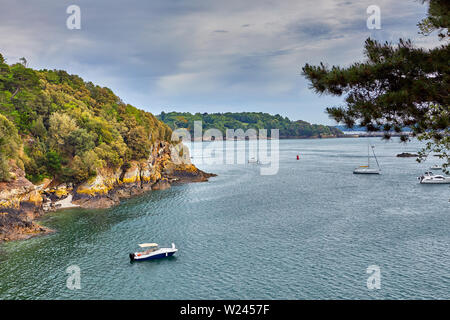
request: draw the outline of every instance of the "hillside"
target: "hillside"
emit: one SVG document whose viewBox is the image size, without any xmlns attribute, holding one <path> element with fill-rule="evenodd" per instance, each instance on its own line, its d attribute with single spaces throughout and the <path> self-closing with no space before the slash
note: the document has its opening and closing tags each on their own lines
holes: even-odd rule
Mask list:
<svg viewBox="0 0 450 320">
<path fill-rule="evenodd" d="M 158 140 L 169 141 L 172 134 L 169 127 L 155 118 L 152 114 L 138 109 L 121 101 L 110 89 L 97 86 L 89 82 L 85 82 L 79 77 L 60 70 L 42 70 L 38 71 L 25 67 L 26 61 L 11 65 L 5 63 L 4 59 L 0 54 L 0 181 L 10 180 L 9 159 L 14 160 L 26 173 L 26 178 L 35 183 L 47 178 L 57 177 L 62 182 L 79 182 L 96 175 L 98 169 L 104 167 L 117 168 L 127 165 L 130 161 L 148 158 L 151 144 Z"/>
<path fill-rule="evenodd" d="M 0 241 L 24 238 L 51 231 L 33 222 L 46 211 L 72 207 L 95 208 L 106 208 L 117 204 L 122 200 L 152 190 L 168 188 L 174 183 L 206 181 L 212 175 L 203 172 L 190 163 L 189 153 L 182 146 L 171 141 L 172 130 L 150 113 L 126 104 L 109 89 L 86 82 L 79 77 L 60 70 L 35 70 L 26 67 L 25 58 L 19 63 L 8 65 L 0 54 Z"/>
<path fill-rule="evenodd" d="M 311 124 L 305 121 L 300 120 L 296 121 L 292 121 L 286 117 L 278 115 L 271 115 L 267 113 L 256 112 L 224 113 L 198 113 L 194 114 L 188 113 L 173 112 L 167 113 L 163 112 L 156 117 L 164 122 L 173 130 L 180 128 L 187 128 L 193 136 L 193 127 L 194 121 L 202 121 L 203 131 L 213 128 L 218 129 L 225 134 L 227 129 L 241 129 L 246 130 L 251 128 L 256 129 L 267 129 L 270 136 L 270 129 L 279 129 L 280 138 L 305 138 L 334 136 L 342 134 L 340 130 L 330 126 Z"/>
</svg>

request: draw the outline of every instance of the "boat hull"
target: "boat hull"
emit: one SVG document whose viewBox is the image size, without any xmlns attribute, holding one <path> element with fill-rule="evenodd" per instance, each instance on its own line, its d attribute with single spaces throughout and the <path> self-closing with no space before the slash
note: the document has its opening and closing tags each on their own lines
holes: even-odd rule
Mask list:
<svg viewBox="0 0 450 320">
<path fill-rule="evenodd" d="M 130 253 L 130 261 L 142 261 L 159 259 L 169 257 L 174 255 L 177 251 L 176 249 L 174 250 L 169 250 L 162 252 L 154 253 L 146 255 L 139 255 L 136 253 Z"/>
<path fill-rule="evenodd" d="M 355 174 L 380 174 L 380 171 L 379 171 L 375 169 L 356 169 L 352 172 Z"/>
<path fill-rule="evenodd" d="M 148 260 L 159 259 L 167 257 L 173 256 L 175 252 L 172 252 L 168 253 L 163 253 L 151 256 L 143 257 L 139 257 L 135 256 L 133 260 L 134 261 L 143 261 Z"/>
<path fill-rule="evenodd" d="M 420 182 L 420 184 L 450 184 L 450 177 L 441 175 L 435 175 L 430 172 L 426 172 L 425 174 L 419 177 L 418 178 Z"/>
<path fill-rule="evenodd" d="M 420 184 L 450 184 L 450 179 L 445 179 L 447 180 L 424 180 L 420 181 Z"/>
</svg>

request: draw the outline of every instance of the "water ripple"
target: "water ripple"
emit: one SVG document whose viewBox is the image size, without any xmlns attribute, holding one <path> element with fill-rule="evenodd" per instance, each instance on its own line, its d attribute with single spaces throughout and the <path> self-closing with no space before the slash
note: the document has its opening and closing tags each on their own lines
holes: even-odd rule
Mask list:
<svg viewBox="0 0 450 320">
<path fill-rule="evenodd" d="M 43 223 L 59 231 L 54 234 L 25 241 L 7 243 L 0 247 L 0 299 L 290 299 L 450 299 L 450 223 L 449 190 L 447 186 L 421 186 L 415 177 L 431 164 L 418 165 L 414 160 L 396 158 L 394 154 L 406 151 L 417 151 L 419 144 L 409 144 L 407 148 L 396 143 L 380 143 L 376 148 L 384 174 L 374 177 L 352 175 L 352 169 L 365 161 L 366 139 L 281 140 L 280 145 L 280 170 L 276 176 L 260 176 L 257 165 L 199 165 L 202 169 L 219 174 L 206 183 L 180 185 L 167 190 L 155 191 L 123 202 L 120 206 L 105 210 L 85 210 L 75 209 L 49 214 L 43 219 Z M 167 245 L 174 241 L 180 249 L 175 257 L 146 263 L 129 263 L 128 253 L 136 250 L 137 243 L 151 241 Z M 82 290 L 74 291 L 66 289 L 66 268 L 73 264 L 81 266 Z M 378 265 L 381 269 L 382 288 L 371 292 L 366 286 L 368 265 Z M 299 152 L 301 156 L 300 162 L 294 159 Z"/>
</svg>

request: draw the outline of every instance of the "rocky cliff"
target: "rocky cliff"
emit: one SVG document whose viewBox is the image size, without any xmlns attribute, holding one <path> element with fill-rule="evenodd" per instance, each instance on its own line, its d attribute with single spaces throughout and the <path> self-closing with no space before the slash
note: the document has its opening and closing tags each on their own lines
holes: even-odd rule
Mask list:
<svg viewBox="0 0 450 320">
<path fill-rule="evenodd" d="M 71 207 L 94 208 L 107 208 L 119 204 L 121 199 L 138 195 L 153 190 L 167 189 L 174 183 L 198 182 L 207 181 L 213 174 L 205 173 L 191 164 L 188 150 L 181 145 L 175 145 L 165 142 L 157 141 L 151 147 L 150 156 L 144 161 L 130 163 L 127 168 L 120 168 L 116 170 L 105 168 L 98 171 L 96 177 L 77 185 L 60 183 L 56 180 L 47 180 L 39 185 L 34 185 L 24 177 L 24 171 L 14 165 L 12 174 L 14 178 L 11 182 L 0 182 L 0 241 L 22 239 L 52 231 L 37 224 L 34 220 L 40 217 L 44 212 L 54 210 Z"/>
</svg>

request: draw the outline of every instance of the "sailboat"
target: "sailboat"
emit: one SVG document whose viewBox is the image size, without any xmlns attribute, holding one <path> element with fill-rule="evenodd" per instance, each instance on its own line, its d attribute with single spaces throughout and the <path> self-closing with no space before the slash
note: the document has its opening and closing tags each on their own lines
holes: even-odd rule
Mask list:
<svg viewBox="0 0 450 320">
<path fill-rule="evenodd" d="M 370 146 L 370 144 L 368 144 L 368 162 L 367 166 L 361 166 L 357 168 L 354 169 L 353 173 L 356 174 L 380 174 L 381 170 L 377 159 L 374 150 L 374 146 Z M 377 168 L 370 167 L 370 148 L 372 148 L 372 151 L 377 164 Z"/>
</svg>

